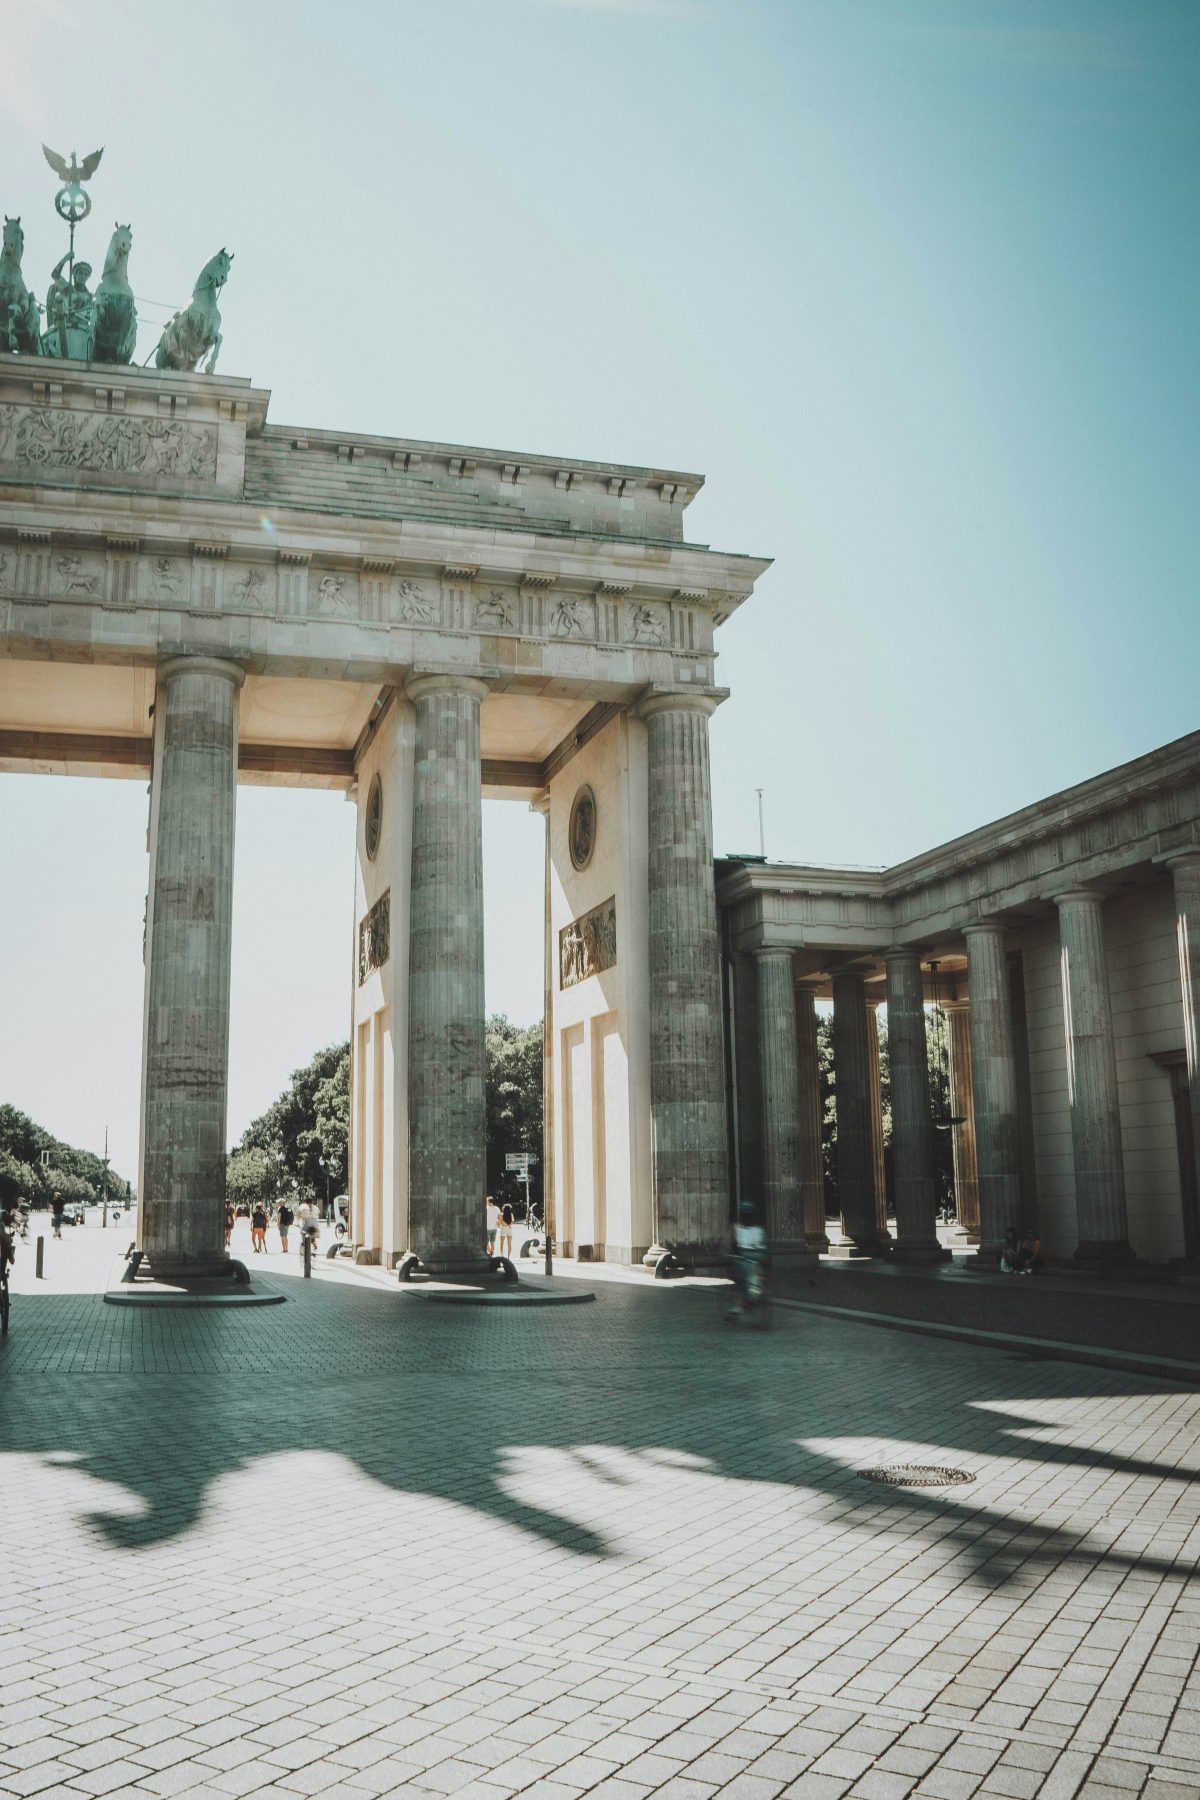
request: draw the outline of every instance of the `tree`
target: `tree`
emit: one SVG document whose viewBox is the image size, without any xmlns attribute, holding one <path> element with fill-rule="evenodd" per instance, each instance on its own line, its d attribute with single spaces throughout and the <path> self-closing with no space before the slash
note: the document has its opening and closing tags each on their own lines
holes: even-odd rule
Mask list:
<svg viewBox="0 0 1200 1800">
<path fill-rule="evenodd" d="M 953 1183 L 948 1074 L 945 1055 L 946 1020 L 940 1008 L 926 1008 L 926 1050 L 932 1123 L 934 1192 L 938 1207 L 953 1198 Z M 818 1014 L 818 1066 L 822 1129 L 822 1150 L 827 1216 L 838 1214 L 836 1149 L 837 1133 L 836 1104 L 836 1074 L 833 1049 L 833 1018 L 830 1012 Z M 890 1062 L 886 1009 L 882 1006 L 876 1013 L 880 1052 L 881 1102 L 886 1177 L 890 1201 L 892 1189 L 891 1154 L 892 1132 Z"/>
<path fill-rule="evenodd" d="M 487 1187 L 492 1194 L 506 1193 L 511 1199 L 524 1199 L 524 1186 L 504 1170 L 507 1152 L 528 1151 L 538 1159 L 530 1168 L 530 1193 L 540 1203 L 543 1187 L 543 1022 L 522 1028 L 513 1025 L 503 1013 L 489 1017 L 485 1027 Z"/>
<path fill-rule="evenodd" d="M 323 1203 L 326 1191 L 326 1171 L 320 1160 L 324 1155 L 329 1166 L 329 1191 L 332 1196 L 346 1190 L 348 1176 L 349 1104 L 349 1042 L 321 1049 L 306 1066 L 293 1073 L 288 1088 L 245 1132 L 229 1163 L 229 1174 L 240 1189 L 273 1201 L 295 1184 L 305 1196 L 315 1196 Z M 261 1177 L 254 1176 L 255 1164 L 265 1171 Z"/>
<path fill-rule="evenodd" d="M 62 1142 L 11 1105 L 0 1105 L 0 1200 L 10 1203 L 21 1195 L 35 1206 L 47 1205 L 56 1193 L 65 1201 L 92 1202 L 100 1195 L 105 1181 L 104 1158 Z M 110 1169 L 107 1173 L 108 1193 L 114 1196 L 127 1186 L 126 1181 Z M 49 1165 L 42 1166 L 42 1152 L 49 1152 Z"/>
</svg>

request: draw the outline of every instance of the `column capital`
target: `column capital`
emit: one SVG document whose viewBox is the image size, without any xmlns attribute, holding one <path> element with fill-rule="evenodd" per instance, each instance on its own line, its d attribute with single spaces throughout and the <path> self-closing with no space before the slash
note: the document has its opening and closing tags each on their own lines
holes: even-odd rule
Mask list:
<svg viewBox="0 0 1200 1800">
<path fill-rule="evenodd" d="M 1200 869 L 1200 846 L 1186 846 L 1167 852 L 1152 860 L 1173 871 L 1179 868 L 1193 868 Z"/>
<path fill-rule="evenodd" d="M 550 809 L 550 796 L 548 790 L 539 794 L 529 802 L 529 810 L 543 817 L 548 818 Z"/>
<path fill-rule="evenodd" d="M 787 959 L 790 963 L 794 955 L 794 951 L 792 947 L 784 945 L 763 945 L 753 947 L 750 952 L 756 961 L 760 962 L 772 959 L 781 958 Z"/>
<path fill-rule="evenodd" d="M 1008 928 L 1002 920 L 994 917 L 974 920 L 964 924 L 961 928 L 963 934 L 968 940 L 973 936 L 992 936 L 1007 937 Z"/>
<path fill-rule="evenodd" d="M 885 964 L 892 961 L 909 963 L 914 962 L 919 966 L 922 960 L 922 952 L 918 947 L 905 945 L 894 945 L 885 949 L 883 953 Z"/>
<path fill-rule="evenodd" d="M 674 711 L 690 711 L 702 713 L 706 718 L 710 717 L 728 695 L 728 689 L 704 688 L 668 688 L 655 685 L 648 688 L 635 704 L 633 710 L 636 716 L 645 720 L 663 712 Z"/>
<path fill-rule="evenodd" d="M 475 698 L 482 701 L 490 691 L 490 682 L 478 676 L 456 672 L 429 672 L 413 670 L 404 685 L 404 692 L 409 699 L 415 702 L 434 694 L 460 695 Z"/>
<path fill-rule="evenodd" d="M 1102 905 L 1107 896 L 1102 889 L 1086 885 L 1079 885 L 1061 891 L 1050 896 L 1053 904 L 1060 908 L 1067 905 L 1080 904 Z"/>
<path fill-rule="evenodd" d="M 236 688 L 240 688 L 245 678 L 245 670 L 235 662 L 204 655 L 181 655 L 168 658 L 157 666 L 157 679 L 168 682 L 182 674 L 204 674 L 228 680 Z"/>
</svg>

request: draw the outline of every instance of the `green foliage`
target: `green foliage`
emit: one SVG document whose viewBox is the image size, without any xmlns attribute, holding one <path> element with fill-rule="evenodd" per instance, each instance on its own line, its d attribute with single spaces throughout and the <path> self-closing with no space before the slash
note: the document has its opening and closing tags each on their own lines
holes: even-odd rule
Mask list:
<svg viewBox="0 0 1200 1800">
<path fill-rule="evenodd" d="M 951 1130 L 943 1128 L 950 1115 L 948 1077 L 945 1047 L 949 1027 L 940 1008 L 929 1008 L 926 1013 L 926 1039 L 933 1145 L 935 1200 L 939 1206 L 953 1197 L 953 1186 Z M 837 1134 L 832 1012 L 818 1014 L 818 1063 L 822 1129 L 822 1149 L 827 1215 L 834 1216 L 838 1213 L 836 1151 Z M 892 1125 L 890 1083 L 890 1062 L 886 1010 L 882 1008 L 876 1013 L 879 1041 L 885 1167 L 890 1195 Z"/>
<path fill-rule="evenodd" d="M 64 1201 L 93 1202 L 101 1194 L 104 1180 L 104 1158 L 64 1143 L 10 1105 L 0 1105 L 0 1201 L 10 1203 L 22 1196 L 35 1206 L 47 1205 L 57 1193 Z M 109 1195 L 125 1197 L 126 1179 L 110 1168 L 107 1179 Z M 41 1167 L 42 1151 L 50 1151 L 49 1168 Z"/>
<path fill-rule="evenodd" d="M 348 1171 L 350 1050 L 347 1042 L 320 1050 L 306 1067 L 294 1072 L 287 1090 L 247 1129 L 229 1161 L 228 1178 L 239 1190 L 228 1194 L 236 1206 L 260 1198 L 272 1201 L 296 1188 L 302 1198 L 313 1198 L 323 1204 L 326 1196 L 326 1171 L 319 1160 L 324 1154 L 329 1165 L 328 1190 L 332 1197 L 347 1190 Z"/>
<path fill-rule="evenodd" d="M 543 1146 L 543 1027 L 541 1022 L 522 1028 L 513 1025 L 505 1016 L 497 1013 L 488 1019 L 485 1030 L 487 1179 L 488 1192 L 515 1200 L 524 1198 L 524 1185 L 504 1171 L 506 1153 L 527 1150 L 539 1159 L 530 1169 L 530 1195 L 540 1204 L 544 1163 Z"/>
</svg>

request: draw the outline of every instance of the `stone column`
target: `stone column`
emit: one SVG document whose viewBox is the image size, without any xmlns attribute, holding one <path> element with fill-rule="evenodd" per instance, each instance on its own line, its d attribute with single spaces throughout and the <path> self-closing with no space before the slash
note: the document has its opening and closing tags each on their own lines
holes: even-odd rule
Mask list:
<svg viewBox="0 0 1200 1800">
<path fill-rule="evenodd" d="M 798 1156 L 798 1177 L 801 1201 L 801 1215 L 804 1243 L 810 1251 L 820 1253 L 830 1249 L 826 1231 L 818 1036 L 814 985 L 801 980 L 794 983 L 797 1051 L 799 1139 Z"/>
<path fill-rule="evenodd" d="M 1073 1260 L 1098 1268 L 1134 1260 L 1128 1239 L 1123 1158 L 1114 1040 L 1102 928 L 1103 893 L 1098 890 L 1081 887 L 1053 897 L 1059 913 L 1061 978 L 1079 1241 Z"/>
<path fill-rule="evenodd" d="M 237 765 L 238 695 L 244 672 L 234 663 L 198 656 L 173 658 L 160 666 L 156 721 L 160 752 L 152 889 L 149 908 L 146 1043 L 143 1075 L 144 1138 L 140 1244 L 157 1278 L 215 1275 L 228 1268 L 224 1226 L 232 895 Z"/>
<path fill-rule="evenodd" d="M 970 1264 L 983 1268 L 998 1262 L 1007 1226 L 1021 1229 L 1020 1155 L 1016 1067 L 1005 931 L 997 922 L 982 922 L 965 927 L 968 961 L 970 1052 L 978 1178 L 980 1250 Z"/>
<path fill-rule="evenodd" d="M 971 1242 L 979 1243 L 979 1191 L 972 1090 L 969 1007 L 964 1001 L 942 1004 L 949 1023 L 949 1098 L 951 1115 L 962 1122 L 951 1127 L 951 1140 L 957 1223 L 959 1231 Z"/>
<path fill-rule="evenodd" d="M 484 1075 L 484 1008 L 480 704 L 487 691 L 485 682 L 461 675 L 415 675 L 406 685 L 416 716 L 411 881 L 409 1001 L 409 1073 L 411 1190 L 411 1247 L 434 1274 L 477 1269 L 483 1266 L 483 1208 L 486 1178 Z"/>
<path fill-rule="evenodd" d="M 894 947 L 885 954 L 891 1086 L 892 1142 L 896 1226 L 895 1256 L 907 1262 L 934 1262 L 948 1259 L 937 1238 L 933 1166 L 932 1128 L 929 1091 L 923 987 L 919 953 L 909 947 Z"/>
<path fill-rule="evenodd" d="M 763 1178 L 764 1221 L 773 1259 L 786 1265 L 814 1260 L 805 1243 L 800 1172 L 800 1097 L 796 1023 L 791 951 L 786 948 L 768 947 L 755 950 L 758 984 L 759 1049 L 762 1086 Z"/>
<path fill-rule="evenodd" d="M 1193 1131 L 1193 1146 L 1196 1168 L 1197 1190 L 1200 1191 L 1200 847 L 1184 851 L 1167 859 L 1173 876 L 1178 954 L 1180 970 L 1187 1080 Z M 1200 1242 L 1187 1240 L 1195 1234 L 1188 1229 L 1194 1222 L 1185 1218 L 1185 1255 L 1192 1260 L 1200 1257 Z"/>
<path fill-rule="evenodd" d="M 554 1015 L 555 963 L 552 923 L 552 861 L 550 827 L 550 797 L 547 790 L 531 803 L 531 810 L 541 814 L 545 822 L 544 909 L 543 1116 L 542 1165 L 543 1193 L 543 1218 L 546 1233 L 554 1240 L 557 1231 L 556 1216 L 554 1139 L 554 1045 L 556 1028 Z"/>
<path fill-rule="evenodd" d="M 870 1119 L 874 1174 L 875 1206 L 876 1223 L 881 1242 L 886 1245 L 892 1242 L 888 1227 L 888 1203 L 883 1122 L 881 1058 L 879 1037 L 878 1000 L 868 999 L 868 1044 L 870 1071 Z"/>
<path fill-rule="evenodd" d="M 880 1254 L 886 1246 L 880 1235 L 877 1216 L 875 1153 L 872 1126 L 872 1090 L 870 1036 L 874 1023 L 868 1016 L 863 973 L 844 968 L 833 975 L 835 1091 L 837 1122 L 837 1175 L 843 1232 L 862 1254 Z"/>
<path fill-rule="evenodd" d="M 650 1027 L 650 1093 L 657 1239 L 686 1262 L 723 1266 L 731 1238 L 722 1039 L 720 957 L 714 886 L 707 722 L 717 703 L 714 697 L 697 692 L 651 691 L 638 708 L 647 729 L 648 764 Z"/>
</svg>

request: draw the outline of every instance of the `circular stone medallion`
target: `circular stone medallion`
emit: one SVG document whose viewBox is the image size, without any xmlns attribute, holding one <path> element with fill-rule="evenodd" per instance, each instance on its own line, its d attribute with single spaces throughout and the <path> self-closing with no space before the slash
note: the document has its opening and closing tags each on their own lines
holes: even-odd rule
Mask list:
<svg viewBox="0 0 1200 1800">
<path fill-rule="evenodd" d="M 376 774 L 371 783 L 368 795 L 365 822 L 365 848 L 368 859 L 373 861 L 377 854 L 381 836 L 382 814 L 382 789 L 380 776 Z"/>
<path fill-rule="evenodd" d="M 594 794 L 590 786 L 583 785 L 577 793 L 571 807 L 568 836 L 571 859 L 576 870 L 583 870 L 590 863 L 595 845 L 597 817 L 597 807 Z"/>
</svg>

